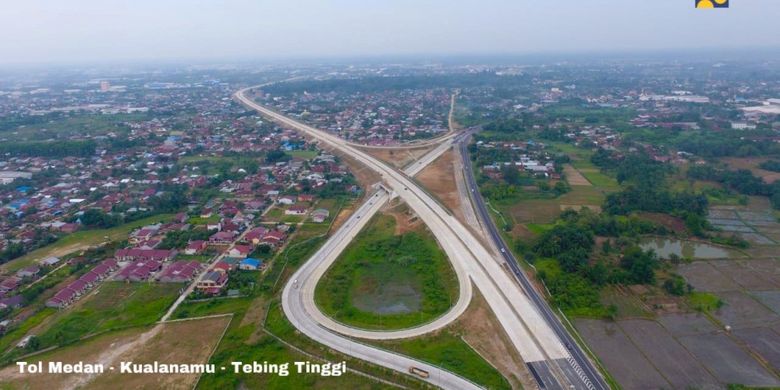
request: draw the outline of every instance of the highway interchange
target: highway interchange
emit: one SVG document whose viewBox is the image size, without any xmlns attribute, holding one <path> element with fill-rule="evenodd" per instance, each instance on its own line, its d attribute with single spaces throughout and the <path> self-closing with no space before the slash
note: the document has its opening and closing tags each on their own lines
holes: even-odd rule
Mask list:
<svg viewBox="0 0 780 390">
<path fill-rule="evenodd" d="M 336 136 L 296 121 L 256 103 L 247 94 L 248 88 L 236 92 L 235 97 L 239 102 L 284 126 L 295 129 L 351 157 L 382 176 L 382 185 L 334 235 L 313 258 L 297 271 L 283 291 L 282 299 L 283 309 L 295 327 L 315 340 L 344 353 L 406 373 L 410 366 L 419 367 L 431 373 L 427 381 L 442 388 L 473 388 L 477 386 L 462 378 L 427 364 L 369 346 L 344 336 L 367 338 L 388 338 L 409 337 L 446 325 L 464 310 L 468 302 L 461 308 L 464 293 L 470 294 L 470 280 L 480 290 L 514 346 L 523 358 L 542 388 L 565 388 L 594 389 L 608 388 L 593 367 L 530 284 L 492 228 L 491 237 L 502 250 L 502 258 L 497 258 L 456 218 L 410 178 L 409 174 L 418 171 L 438 156 L 431 152 L 404 172 L 391 167 Z M 359 333 L 364 332 L 319 317 L 319 311 L 313 303 L 314 276 L 321 275 L 328 268 L 322 264 L 332 262 L 371 216 L 390 197 L 399 196 L 428 226 L 450 259 L 460 280 L 461 300 L 444 317 L 423 326 L 392 335 L 374 334 L 378 337 Z M 444 151 L 450 147 L 449 143 L 456 139 L 462 148 L 464 137 L 444 137 L 437 149 Z M 480 198 L 473 200 L 479 210 Z"/>
</svg>

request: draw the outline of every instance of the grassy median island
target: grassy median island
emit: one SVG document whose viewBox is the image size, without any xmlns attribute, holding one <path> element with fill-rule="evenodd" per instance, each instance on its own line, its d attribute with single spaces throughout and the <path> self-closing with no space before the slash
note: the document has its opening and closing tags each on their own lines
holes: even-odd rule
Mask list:
<svg viewBox="0 0 780 390">
<path fill-rule="evenodd" d="M 367 226 L 347 248 L 321 279 L 315 291 L 315 300 L 322 311 L 338 321 L 356 327 L 370 329 L 400 329 L 412 327 L 429 322 L 445 313 L 458 298 L 458 287 L 457 278 L 445 255 L 429 232 L 421 227 L 396 235 L 396 219 L 388 215 L 380 215 L 372 219 Z"/>
</svg>

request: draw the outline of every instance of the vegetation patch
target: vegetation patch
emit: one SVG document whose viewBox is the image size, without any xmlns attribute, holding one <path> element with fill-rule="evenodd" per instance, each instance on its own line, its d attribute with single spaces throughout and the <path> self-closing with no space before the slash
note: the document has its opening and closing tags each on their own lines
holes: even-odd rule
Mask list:
<svg viewBox="0 0 780 390">
<path fill-rule="evenodd" d="M 395 219 L 390 216 L 378 216 L 373 219 L 366 228 L 347 248 L 343 254 L 327 272 L 316 288 L 315 299 L 323 311 L 338 321 L 355 326 L 372 329 L 397 329 L 406 328 L 430 321 L 447 311 L 457 298 L 457 279 L 444 254 L 429 233 L 418 230 L 395 236 Z"/>
</svg>

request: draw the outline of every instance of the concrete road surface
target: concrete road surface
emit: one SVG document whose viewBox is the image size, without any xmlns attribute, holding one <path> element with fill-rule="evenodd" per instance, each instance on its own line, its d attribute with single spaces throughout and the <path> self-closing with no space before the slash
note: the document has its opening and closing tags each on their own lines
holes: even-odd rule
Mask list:
<svg viewBox="0 0 780 390">
<path fill-rule="evenodd" d="M 258 111 L 263 115 L 281 124 L 301 131 L 345 153 L 381 175 L 384 183 L 406 202 L 409 206 L 429 227 L 449 257 L 454 266 L 464 268 L 480 290 L 515 347 L 526 362 L 551 362 L 569 359 L 570 355 L 556 334 L 514 278 L 506 270 L 504 260 L 495 258 L 467 228 L 405 174 L 394 169 L 367 154 L 349 145 L 341 138 L 296 121 L 258 104 L 245 96 L 247 88 L 236 93 L 235 97 L 243 104 Z M 573 378 L 552 364 L 552 371 L 561 387 L 582 387 L 583 381 L 579 376 Z M 307 322 L 295 325 L 307 328 L 320 325 Z"/>
</svg>

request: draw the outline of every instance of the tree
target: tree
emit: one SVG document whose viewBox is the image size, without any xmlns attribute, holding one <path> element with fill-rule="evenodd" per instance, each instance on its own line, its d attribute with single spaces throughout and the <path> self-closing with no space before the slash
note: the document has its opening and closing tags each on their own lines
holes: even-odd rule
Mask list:
<svg viewBox="0 0 780 390">
<path fill-rule="evenodd" d="M 685 282 L 684 278 L 679 275 L 674 274 L 672 277 L 664 281 L 663 286 L 664 289 L 671 294 L 677 296 L 681 296 L 692 290 L 691 286 Z"/>
<path fill-rule="evenodd" d="M 593 235 L 591 231 L 572 224 L 558 224 L 543 234 L 537 242 L 534 248 L 537 253 L 541 256 L 545 256 L 552 257 L 568 251 L 581 250 L 586 253 L 590 253 L 593 245 Z"/>
<path fill-rule="evenodd" d="M 266 156 L 266 162 L 269 163 L 274 163 L 278 162 L 287 161 L 291 159 L 293 157 L 280 150 L 271 150 Z"/>
<path fill-rule="evenodd" d="M 504 165 L 501 170 L 503 179 L 507 183 L 511 185 L 518 185 L 521 181 L 521 177 L 519 171 L 515 166 L 511 165 Z"/>
<path fill-rule="evenodd" d="M 654 271 L 659 265 L 657 257 L 652 250 L 644 251 L 636 245 L 626 250 L 620 264 L 622 268 L 628 272 L 627 277 L 629 283 L 642 284 L 655 284 L 655 275 Z"/>
<path fill-rule="evenodd" d="M 79 218 L 83 226 L 90 228 L 108 228 L 116 226 L 122 222 L 121 217 L 114 215 L 104 213 L 101 209 L 89 209 L 83 213 L 81 217 Z"/>
</svg>

